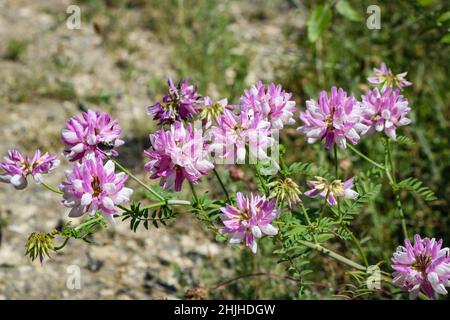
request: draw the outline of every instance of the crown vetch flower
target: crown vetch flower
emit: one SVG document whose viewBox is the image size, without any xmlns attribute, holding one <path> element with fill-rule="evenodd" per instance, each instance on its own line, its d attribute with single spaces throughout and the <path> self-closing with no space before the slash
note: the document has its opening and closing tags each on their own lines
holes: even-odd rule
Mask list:
<svg viewBox="0 0 450 320">
<path fill-rule="evenodd" d="M 169 92 L 163 97 L 162 101 L 148 107 L 147 109 L 149 114 L 152 115 L 154 120 L 158 120 L 160 124 L 170 124 L 176 121 L 188 119 L 198 113 L 198 109 L 202 101 L 200 100 L 201 96 L 197 91 L 197 87 L 189 84 L 188 79 L 185 79 L 176 86 L 170 78 L 168 80 Z"/>
<path fill-rule="evenodd" d="M 202 107 L 199 115 L 199 119 L 207 121 L 205 127 L 209 128 L 212 124 L 213 120 L 216 120 L 219 116 L 223 114 L 225 110 L 233 110 L 234 106 L 228 104 L 227 98 L 222 99 L 217 101 L 213 101 L 210 97 L 206 96 L 203 99 Z"/>
<path fill-rule="evenodd" d="M 408 100 L 401 95 L 398 89 L 394 90 L 389 86 L 383 88 L 381 92 L 376 88 L 373 90 L 369 90 L 362 97 L 361 107 L 363 120 L 362 121 L 367 127 L 366 133 L 371 134 L 376 131 L 384 131 L 392 140 L 396 140 L 396 131 L 397 127 L 407 125 L 411 123 L 411 120 L 406 116 L 411 109 L 408 106 Z"/>
<path fill-rule="evenodd" d="M 290 178 L 286 178 L 281 180 L 276 180 L 267 184 L 271 191 L 270 197 L 276 199 L 278 203 L 286 200 L 289 207 L 297 203 L 301 202 L 300 194 L 302 194 L 297 183 Z"/>
<path fill-rule="evenodd" d="M 393 273 L 393 283 L 398 286 L 409 292 L 411 299 L 415 299 L 419 293 L 421 291 L 431 299 L 435 299 L 438 294 L 446 295 L 447 291 L 445 287 L 450 287 L 450 256 L 448 247 L 442 248 L 443 240 L 436 241 L 435 239 L 423 238 L 415 234 L 413 246 L 408 239 L 405 239 L 405 246 L 399 246 L 394 253 L 392 259 L 392 267 L 395 271 Z"/>
<path fill-rule="evenodd" d="M 28 255 L 33 262 L 37 258 L 39 258 L 41 265 L 45 257 L 51 258 L 50 251 L 54 251 L 54 235 L 58 232 L 53 231 L 49 233 L 34 232 L 29 235 L 27 242 L 25 246 L 26 250 L 25 255 Z"/>
<path fill-rule="evenodd" d="M 100 159 L 104 159 L 108 156 L 118 156 L 116 148 L 124 144 L 123 140 L 119 139 L 121 133 L 121 129 L 116 120 L 112 120 L 108 113 L 95 112 L 89 109 L 88 111 L 73 117 L 66 122 L 66 128 L 62 130 L 61 139 L 66 146 L 64 153 L 70 161 L 81 161 L 89 155 L 93 154 Z"/>
<path fill-rule="evenodd" d="M 359 194 L 352 189 L 354 184 L 354 177 L 351 178 L 343 182 L 340 180 L 335 180 L 331 182 L 322 177 L 317 177 L 316 175 L 315 180 L 310 181 L 306 182 L 311 189 L 303 194 L 309 197 L 314 198 L 318 196 L 327 197 L 328 204 L 332 206 L 336 206 L 337 202 L 336 197 L 343 197 L 347 199 L 355 199 Z"/>
<path fill-rule="evenodd" d="M 308 143 L 313 143 L 319 140 L 325 139 L 325 148 L 330 149 L 335 143 L 342 148 L 346 148 L 346 140 L 350 141 L 353 145 L 357 144 L 360 138 L 358 133 L 367 129 L 360 121 L 360 109 L 359 104 L 353 96 L 347 96 L 347 93 L 341 88 L 332 87 L 330 96 L 328 97 L 327 92 L 323 91 L 320 93 L 318 101 L 312 100 L 308 100 L 306 103 L 307 108 L 305 112 L 300 112 L 300 118 L 304 124 L 296 130 L 300 133 L 304 134 L 307 138 Z"/>
<path fill-rule="evenodd" d="M 404 87 L 412 85 L 412 83 L 406 80 L 405 77 L 408 74 L 405 72 L 395 75 L 393 73 L 386 65 L 385 63 L 381 63 L 380 68 L 374 68 L 373 71 L 374 75 L 368 78 L 367 79 L 369 83 L 376 84 L 382 84 L 383 87 L 390 86 L 395 86 L 400 89 L 404 88 Z"/>
<path fill-rule="evenodd" d="M 221 231 L 225 233 L 233 233 L 228 243 L 237 244 L 244 241 L 245 245 L 250 248 L 254 254 L 257 250 L 257 244 L 256 239 L 261 237 L 264 234 L 271 236 L 278 234 L 278 228 L 270 223 L 281 213 L 276 208 L 276 199 L 269 200 L 262 196 L 254 196 L 252 193 L 248 198 L 241 193 L 239 191 L 236 195 L 236 208 L 228 204 L 222 209 L 220 217 L 225 226 Z"/>
<path fill-rule="evenodd" d="M 206 142 L 202 135 L 201 130 L 194 129 L 190 123 L 186 129 L 182 123 L 177 121 L 167 131 L 161 129 L 150 136 L 151 147 L 144 153 L 151 160 L 145 164 L 145 170 L 150 172 L 150 179 L 156 179 L 161 178 L 160 184 L 164 189 L 171 190 L 180 191 L 184 180 L 186 179 L 195 184 L 199 182 L 200 178 L 215 167 L 207 158 Z"/>
<path fill-rule="evenodd" d="M 254 110 L 251 109 L 247 110 L 242 110 L 238 115 L 226 109 L 223 114 L 217 118 L 217 126 L 213 126 L 209 132 L 209 136 L 212 142 L 210 149 L 214 151 L 216 156 L 232 163 L 245 163 L 246 152 L 246 147 L 248 147 L 249 153 L 254 159 L 263 160 L 269 158 L 265 150 L 273 144 L 274 140 L 271 136 L 270 122 L 266 121 L 263 114 L 254 112 Z"/>
<path fill-rule="evenodd" d="M 291 100 L 292 94 L 282 89 L 281 85 L 276 85 L 272 82 L 267 89 L 260 80 L 255 87 L 254 85 L 249 89 L 244 91 L 244 95 L 240 98 L 241 108 L 246 109 L 252 108 L 257 113 L 263 113 L 271 123 L 273 129 L 282 129 L 286 123 L 287 126 L 295 123 L 293 116 L 296 110 L 295 101 Z"/>
<path fill-rule="evenodd" d="M 78 217 L 87 212 L 91 217 L 98 211 L 102 212 L 105 218 L 112 222 L 113 216 L 117 211 L 116 206 L 126 204 L 129 200 L 133 190 L 124 186 L 128 178 L 126 174 L 122 172 L 115 174 L 115 164 L 110 160 L 103 164 L 101 160 L 92 156 L 81 163 L 75 163 L 71 171 L 66 172 L 66 180 L 60 184 L 59 188 L 63 193 L 62 205 L 73 209 L 69 212 L 69 217 Z"/>
<path fill-rule="evenodd" d="M 42 174 L 47 174 L 58 166 L 60 162 L 55 155 L 51 155 L 47 153 L 41 155 L 40 150 L 36 150 L 32 158 L 22 155 L 17 149 L 12 149 L 8 151 L 8 156 L 4 157 L 4 161 L 0 163 L 0 168 L 6 171 L 0 175 L 0 182 L 10 183 L 17 189 L 22 189 L 26 188 L 28 175 L 32 175 L 36 183 L 42 183 L 43 179 Z"/>
</svg>

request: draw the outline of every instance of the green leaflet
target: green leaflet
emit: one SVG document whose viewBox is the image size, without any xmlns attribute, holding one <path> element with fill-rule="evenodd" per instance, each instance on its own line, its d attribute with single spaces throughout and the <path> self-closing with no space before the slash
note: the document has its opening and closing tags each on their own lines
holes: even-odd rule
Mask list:
<svg viewBox="0 0 450 320">
<path fill-rule="evenodd" d="M 409 177 L 401 181 L 394 186 L 394 188 L 407 190 L 416 194 L 422 198 L 424 200 L 428 202 L 433 201 L 437 199 L 433 191 L 427 187 L 422 185 L 424 183 L 416 178 Z"/>
<path fill-rule="evenodd" d="M 330 26 L 332 18 L 332 12 L 329 6 L 318 5 L 311 13 L 309 17 L 307 22 L 308 32 L 308 40 L 311 42 L 316 42 L 323 32 Z"/>
</svg>

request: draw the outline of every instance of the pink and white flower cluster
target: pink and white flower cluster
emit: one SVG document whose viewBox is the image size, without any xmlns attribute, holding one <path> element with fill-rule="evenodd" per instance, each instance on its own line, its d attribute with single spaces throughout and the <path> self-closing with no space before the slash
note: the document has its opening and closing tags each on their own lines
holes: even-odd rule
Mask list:
<svg viewBox="0 0 450 320">
<path fill-rule="evenodd" d="M 244 242 L 246 246 L 250 248 L 253 253 L 257 253 L 257 244 L 256 239 L 261 238 L 263 234 L 270 236 L 275 236 L 278 232 L 278 228 L 272 225 L 273 220 L 281 213 L 276 208 L 276 199 L 269 200 L 264 197 L 251 195 L 248 197 L 239 192 L 236 195 L 236 207 L 227 204 L 226 208 L 222 208 L 220 218 L 225 226 L 221 232 L 233 234 L 228 243 L 237 244 Z"/>
<path fill-rule="evenodd" d="M 414 245 L 407 239 L 405 239 L 405 246 L 399 246 L 393 255 L 392 260 L 392 268 L 395 270 L 393 274 L 393 283 L 410 293 L 410 298 L 415 299 L 421 291 L 430 298 L 434 299 L 439 295 L 447 295 L 446 287 L 450 287 L 450 252 L 448 247 L 442 248 L 443 240 L 436 241 L 434 238 L 422 238 L 418 235 L 414 235 Z"/>
<path fill-rule="evenodd" d="M 343 182 L 340 180 L 335 180 L 331 182 L 322 177 L 315 177 L 315 180 L 307 181 L 308 185 L 311 189 L 303 194 L 307 196 L 313 198 L 320 196 L 326 199 L 329 205 L 333 206 L 337 206 L 337 197 L 342 197 L 346 199 L 353 199 L 357 198 L 359 194 L 353 190 L 354 182 L 354 177 L 351 178 Z"/>
<path fill-rule="evenodd" d="M 47 153 L 41 154 L 41 150 L 36 150 L 32 158 L 22 155 L 17 149 L 10 149 L 6 157 L 4 157 L 4 161 L 0 162 L 0 166 L 5 172 L 0 175 L 0 182 L 11 183 L 17 190 L 23 189 L 27 187 L 27 178 L 30 174 L 34 179 L 36 183 L 43 183 L 43 174 L 47 174 L 58 166 L 60 162 L 55 155 L 51 155 Z"/>
<path fill-rule="evenodd" d="M 184 180 L 186 179 L 195 184 L 199 182 L 200 178 L 214 168 L 213 164 L 207 159 L 207 152 L 205 140 L 203 139 L 201 130 L 194 129 L 190 123 L 186 129 L 181 122 L 176 122 L 167 130 L 161 129 L 150 136 L 151 147 L 145 153 L 150 160 L 145 164 L 145 170 L 149 172 L 151 180 L 160 178 L 160 183 L 162 187 L 168 190 L 180 191 Z"/>
<path fill-rule="evenodd" d="M 367 129 L 364 133 L 372 134 L 376 131 L 382 131 L 393 140 L 396 140 L 396 129 L 400 126 L 410 125 L 411 121 L 407 116 L 410 110 L 407 99 L 403 97 L 398 89 L 394 90 L 390 86 L 382 88 L 381 93 L 377 87 L 373 90 L 368 90 L 362 98 L 361 111 L 363 124 L 367 126 Z"/>
<path fill-rule="evenodd" d="M 66 181 L 62 182 L 59 188 L 63 193 L 63 198 L 62 202 L 64 206 L 71 208 L 69 217 L 78 217 L 86 213 L 92 216 L 100 210 L 107 219 L 112 220 L 113 216 L 117 211 L 116 206 L 128 203 L 133 190 L 124 186 L 128 176 L 123 172 L 116 174 L 114 163 L 110 160 L 105 163 L 99 158 L 93 157 L 85 160 L 83 163 L 75 163 L 71 171 L 66 172 Z"/>
<path fill-rule="evenodd" d="M 370 84 L 381 85 L 383 86 L 383 88 L 388 86 L 395 87 L 399 89 L 403 89 L 404 88 L 413 84 L 405 79 L 407 72 L 402 73 L 394 75 L 390 68 L 387 67 L 385 63 L 381 63 L 380 68 L 374 68 L 373 71 L 374 75 L 368 78 L 367 79 Z"/>
<path fill-rule="evenodd" d="M 211 149 L 219 159 L 226 159 L 225 164 L 240 163 L 244 163 L 248 152 L 249 160 L 265 160 L 269 158 L 267 150 L 274 144 L 273 134 L 275 130 L 281 129 L 286 125 L 295 123 L 293 116 L 296 110 L 295 103 L 291 98 L 292 94 L 284 91 L 280 85 L 276 85 L 272 83 L 266 88 L 260 81 L 257 85 L 246 90 L 240 100 L 240 104 L 232 110 L 224 110 L 223 114 L 217 117 L 216 121 L 216 125 L 212 126 L 209 137 L 211 140 Z"/>
<path fill-rule="evenodd" d="M 217 118 L 217 125 L 210 128 L 210 135 L 211 143 L 210 148 L 219 159 L 224 159 L 226 164 L 245 163 L 246 156 L 248 150 L 252 159 L 259 160 L 263 160 L 268 157 L 266 150 L 273 144 L 274 140 L 271 135 L 271 123 L 265 119 L 264 115 L 260 113 L 256 113 L 251 109 L 247 110 L 241 110 L 238 114 L 226 109 L 223 114 Z"/>
<path fill-rule="evenodd" d="M 326 149 L 332 148 L 335 143 L 341 148 L 346 148 L 347 141 L 354 145 L 358 143 L 362 135 L 371 134 L 377 131 L 384 131 L 389 138 L 396 141 L 396 131 L 398 127 L 407 125 L 411 122 L 407 115 L 410 110 L 407 99 L 400 94 L 400 89 L 411 84 L 404 79 L 405 73 L 393 76 L 391 71 L 383 63 L 380 69 L 376 69 L 376 77 L 369 78 L 369 82 L 383 85 L 381 89 L 368 90 L 362 97 L 362 102 L 357 101 L 352 95 L 348 96 L 346 92 L 340 88 L 333 87 L 329 95 L 324 90 L 320 94 L 318 100 L 311 99 L 306 102 L 306 111 L 300 113 L 300 118 L 304 125 L 297 129 L 299 133 L 305 135 L 309 144 L 324 140 Z M 394 85 L 400 88 L 394 90 Z"/>
<path fill-rule="evenodd" d="M 161 179 L 160 183 L 165 189 L 180 190 L 185 179 L 197 184 L 201 177 L 211 171 L 213 166 L 207 155 L 212 155 L 222 163 L 230 164 L 244 163 L 248 154 L 250 161 L 265 160 L 269 158 L 267 150 L 274 144 L 273 131 L 281 128 L 286 124 L 294 123 L 295 102 L 290 100 L 291 94 L 284 91 L 281 87 L 270 84 L 267 89 L 261 82 L 244 93 L 240 100 L 240 105 L 236 106 L 229 105 L 226 98 L 215 102 L 210 97 L 205 96 L 200 107 L 201 98 L 194 87 L 188 86 L 186 81 L 179 87 L 174 87 L 173 83 L 169 80 L 170 93 L 163 99 L 163 103 L 156 104 L 150 107 L 154 115 L 160 114 L 160 124 L 171 123 L 170 128 L 162 129 L 155 133 L 150 135 L 151 147 L 145 154 L 150 160 L 145 166 L 146 170 L 150 172 L 150 179 Z M 197 113 L 201 120 L 205 120 L 209 132 L 202 137 L 190 124 L 187 128 L 178 120 L 187 120 Z M 190 110 L 184 117 L 181 106 Z M 202 151 L 197 154 L 190 152 L 192 148 Z M 176 117 L 172 117 L 172 111 L 178 112 Z M 161 120 L 166 118 L 174 121 Z"/>
<path fill-rule="evenodd" d="M 89 110 L 79 115 L 75 116 L 66 122 L 66 128 L 62 130 L 61 139 L 66 146 L 64 153 L 70 161 L 83 161 L 84 158 L 92 154 L 97 158 L 104 159 L 108 156 L 118 156 L 116 148 L 123 145 L 124 141 L 119 138 L 121 134 L 121 129 L 116 120 L 112 120 L 108 113 L 96 112 Z"/>
<path fill-rule="evenodd" d="M 116 206 L 126 204 L 130 199 L 133 190 L 124 186 L 128 176 L 124 173 L 115 174 L 115 165 L 111 160 L 105 161 L 107 157 L 119 155 L 116 148 L 123 145 L 124 141 L 120 139 L 121 130 L 117 121 L 112 119 L 109 114 L 89 110 L 73 117 L 66 124 L 66 128 L 62 130 L 61 139 L 67 145 L 64 153 L 70 161 L 75 162 L 71 170 L 66 172 L 66 180 L 60 184 L 59 188 L 63 195 L 62 205 L 71 208 L 69 217 L 78 217 L 86 213 L 93 215 L 99 210 L 108 220 L 113 221 L 113 216 L 117 211 Z"/>
<path fill-rule="evenodd" d="M 115 164 L 110 160 L 104 163 L 106 157 L 118 155 L 115 149 L 124 143 L 120 138 L 121 130 L 116 120 L 112 120 L 109 114 L 89 110 L 66 121 L 66 127 L 62 130 L 61 139 L 66 146 L 64 154 L 70 161 L 74 162 L 72 169 L 66 172 L 66 180 L 58 186 L 63 196 L 62 205 L 71 208 L 69 217 L 78 217 L 86 213 L 92 215 L 100 210 L 109 221 L 117 211 L 116 206 L 124 204 L 128 202 L 133 191 L 123 185 L 128 177 L 123 173 L 115 174 Z M 17 189 L 24 189 L 27 185 L 27 177 L 31 174 L 37 183 L 43 183 L 43 174 L 47 174 L 60 164 L 55 155 L 43 154 L 38 149 L 32 158 L 22 155 L 19 151 L 12 149 L 0 164 L 5 173 L 0 174 L 0 181 L 11 183 Z M 52 187 L 43 185 L 50 189 Z"/>
<path fill-rule="evenodd" d="M 196 86 L 190 85 L 188 79 L 185 79 L 176 86 L 170 78 L 168 80 L 169 92 L 163 97 L 162 101 L 148 107 L 148 113 L 153 116 L 153 120 L 158 120 L 160 124 L 170 124 L 176 121 L 186 120 L 192 117 L 198 113 L 200 104 L 202 103 L 201 96 L 197 91 Z"/>
<path fill-rule="evenodd" d="M 300 112 L 300 118 L 305 124 L 297 129 L 299 133 L 304 134 L 307 138 L 308 143 L 325 140 L 325 147 L 328 149 L 332 148 L 335 143 L 342 148 L 346 148 L 347 140 L 354 145 L 358 143 L 362 131 L 366 130 L 366 126 L 361 123 L 361 114 L 359 102 L 352 95 L 348 96 L 346 92 L 341 88 L 332 87 L 329 97 L 326 91 L 321 92 L 318 100 L 308 100 L 306 103 L 307 108 L 305 112 Z"/>
<path fill-rule="evenodd" d="M 281 85 L 276 85 L 272 83 L 266 88 L 260 80 L 255 87 L 254 85 L 249 89 L 245 90 L 244 95 L 240 98 L 241 108 L 245 110 L 251 109 L 254 110 L 255 114 L 263 114 L 271 124 L 273 129 L 282 129 L 286 125 L 291 125 L 295 123 L 293 116 L 296 111 L 295 101 L 291 100 L 292 94 L 282 89 Z"/>
</svg>

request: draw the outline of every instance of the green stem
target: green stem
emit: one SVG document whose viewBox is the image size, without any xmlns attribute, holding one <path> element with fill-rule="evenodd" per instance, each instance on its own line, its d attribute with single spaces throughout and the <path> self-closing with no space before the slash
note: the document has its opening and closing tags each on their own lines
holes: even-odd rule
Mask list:
<svg viewBox="0 0 450 320">
<path fill-rule="evenodd" d="M 257 176 L 260 182 L 262 187 L 264 190 L 265 195 L 268 196 L 270 192 L 266 185 L 266 184 L 259 171 L 258 167 L 255 165 L 254 167 L 256 176 Z"/>
<path fill-rule="evenodd" d="M 335 170 L 335 179 L 339 179 L 338 170 L 338 157 L 337 146 L 338 145 L 334 144 L 334 152 Z M 341 209 L 340 205 L 340 201 L 339 197 L 336 197 L 337 205 L 339 220 L 342 220 Z"/>
<path fill-rule="evenodd" d="M 390 147 L 390 143 L 388 139 L 386 142 L 386 147 L 385 164 L 385 168 L 386 174 L 391 185 L 391 186 L 396 185 L 396 179 L 394 174 L 393 176 L 393 162 Z M 392 170 L 392 175 L 391 173 Z"/>
<path fill-rule="evenodd" d="M 214 224 L 209 218 L 208 214 L 205 211 L 203 207 L 199 201 L 194 185 L 189 180 L 189 185 L 193 196 L 195 201 L 195 205 L 198 207 L 200 214 L 195 216 L 201 221 L 207 224 L 207 228 L 215 234 L 220 235 L 221 233 Z"/>
<path fill-rule="evenodd" d="M 396 202 L 399 213 L 401 220 L 403 234 L 406 240 L 407 238 L 408 240 L 408 233 L 407 229 L 406 222 L 402 206 L 400 199 L 400 197 L 397 193 L 396 196 Z"/>
<path fill-rule="evenodd" d="M 317 244 L 302 240 L 298 240 L 301 244 L 307 247 L 317 251 L 328 256 L 337 260 L 349 266 L 362 271 L 366 271 L 366 267 L 363 266 L 356 262 L 345 257 L 318 244 Z"/>
<path fill-rule="evenodd" d="M 304 203 L 300 203 L 300 206 L 303 213 L 305 217 L 309 227 L 312 228 L 313 228 L 314 233 L 313 238 L 314 236 L 314 242 L 317 243 L 317 233 L 315 227 L 314 229 L 310 219 L 306 209 L 303 204 Z"/>
<path fill-rule="evenodd" d="M 327 201 L 330 191 L 331 190 L 328 190 L 325 197 L 324 202 L 321 209 L 319 216 L 319 218 L 320 220 L 323 216 L 325 210 L 326 204 L 327 206 Z"/>
<path fill-rule="evenodd" d="M 338 159 L 337 150 L 337 146 L 338 145 L 334 144 L 334 154 L 335 174 L 335 178 L 338 179 L 339 179 L 338 176 Z"/>
<path fill-rule="evenodd" d="M 390 148 L 390 142 L 388 139 L 386 142 L 386 150 L 385 165 L 386 169 L 385 171 L 391 186 L 392 190 L 394 194 L 397 208 L 401 221 L 402 227 L 402 231 L 405 239 L 408 239 L 408 232 L 406 224 L 406 220 L 404 214 L 402 205 L 399 192 L 393 187 L 396 185 L 396 179 L 394 173 L 394 168 L 392 156 Z"/>
<path fill-rule="evenodd" d="M 387 140 L 387 151 L 389 163 L 389 166 L 392 172 L 392 177 L 394 181 L 394 183 L 396 183 L 396 179 L 395 168 L 394 164 L 390 147 L 390 140 Z"/>
<path fill-rule="evenodd" d="M 165 200 L 165 198 L 151 188 L 133 174 L 114 159 L 110 158 L 110 160 L 112 160 L 119 169 L 125 173 L 142 186 L 148 191 L 161 200 Z"/>
<path fill-rule="evenodd" d="M 343 227 L 350 233 L 352 240 L 354 243 L 359 253 L 359 254 L 365 265 L 367 267 L 369 266 L 367 258 L 363 250 L 359 241 L 351 230 L 346 226 Z M 337 146 L 335 143 L 334 148 L 335 168 L 335 175 L 336 179 L 339 179 L 338 170 L 338 159 Z M 337 206 L 339 218 L 340 223 L 341 223 L 343 218 L 341 214 L 340 201 L 340 200 L 337 196 Z"/>
<path fill-rule="evenodd" d="M 300 203 L 300 206 L 304 215 L 309 226 L 313 225 L 312 224 L 306 209 L 303 204 L 304 203 Z"/>
<path fill-rule="evenodd" d="M 348 230 L 353 241 L 356 246 L 360 256 L 363 261 L 365 266 L 368 267 L 369 267 L 369 264 L 366 256 L 363 250 L 359 241 L 356 237 L 353 232 L 346 227 L 344 227 Z"/>
<path fill-rule="evenodd" d="M 82 223 L 73 229 L 75 229 L 77 231 L 83 228 L 84 227 L 94 224 L 96 224 L 96 223 L 104 220 L 103 216 L 99 214 L 97 217 L 90 219 Z"/>
<path fill-rule="evenodd" d="M 380 169 L 385 170 L 385 167 L 377 162 L 371 159 L 367 156 L 358 150 L 352 145 L 349 143 L 348 142 L 347 147 L 362 158 L 369 162 Z"/>
<path fill-rule="evenodd" d="M 197 203 L 198 205 L 199 201 L 195 188 L 192 183 L 192 182 L 189 181 L 189 185 L 193 196 L 196 203 Z"/>
<path fill-rule="evenodd" d="M 190 201 L 186 200 L 182 200 L 170 199 L 169 200 L 158 202 L 145 207 L 142 209 L 149 209 L 156 208 L 164 206 L 184 205 L 191 205 Z"/>
<path fill-rule="evenodd" d="M 312 243 L 307 241 L 299 240 L 299 242 L 303 245 L 319 252 L 337 260 L 349 266 L 361 271 L 367 272 L 367 268 L 335 252 L 321 246 L 322 245 Z M 386 282 L 387 283 L 392 285 L 392 281 L 389 277 L 382 275 L 381 280 Z M 420 293 L 419 296 L 420 298 L 425 300 L 429 300 L 424 294 Z"/>
<path fill-rule="evenodd" d="M 48 190 L 60 195 L 64 194 L 63 193 L 63 192 L 60 191 L 55 188 L 54 188 L 43 182 L 42 181 L 41 185 Z"/>
<path fill-rule="evenodd" d="M 65 247 L 68 242 L 70 238 L 65 238 L 65 241 L 59 246 L 52 249 L 55 251 L 56 251 L 60 250 Z"/>
<path fill-rule="evenodd" d="M 231 203 L 231 200 L 224 184 L 219 174 L 215 168 L 214 167 L 213 171 L 223 191 L 227 199 L 227 202 L 230 203 Z"/>
<path fill-rule="evenodd" d="M 281 169 L 281 174 L 285 179 L 286 175 L 285 177 L 285 172 L 289 171 L 288 170 L 288 168 L 285 162 L 283 157 L 281 156 L 279 160 L 280 162 L 280 166 L 282 170 Z"/>
<path fill-rule="evenodd" d="M 401 219 L 402 226 L 402 230 L 405 238 L 408 238 L 408 234 L 403 210 L 402 206 L 398 192 L 394 188 L 396 183 L 395 176 L 391 175 L 390 167 L 392 170 L 393 166 L 392 155 L 391 155 L 389 139 L 386 144 L 387 152 L 385 159 L 385 164 L 384 166 L 371 159 L 359 151 L 350 144 L 347 144 L 348 148 L 350 149 L 361 157 L 380 169 L 384 170 L 395 195 L 397 208 L 399 215 Z"/>
</svg>

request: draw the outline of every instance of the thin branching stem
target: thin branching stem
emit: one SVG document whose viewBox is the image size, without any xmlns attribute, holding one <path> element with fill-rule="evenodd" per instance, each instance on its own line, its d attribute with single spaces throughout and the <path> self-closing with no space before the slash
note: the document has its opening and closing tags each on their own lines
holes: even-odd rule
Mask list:
<svg viewBox="0 0 450 320">
<path fill-rule="evenodd" d="M 60 191 L 53 187 L 49 185 L 44 182 L 41 182 L 41 184 L 44 188 L 57 194 L 61 195 L 64 193 Z"/>
<path fill-rule="evenodd" d="M 366 267 L 333 251 L 326 248 L 316 243 L 312 243 L 307 241 L 302 240 L 298 240 L 300 244 L 301 244 L 309 248 L 317 251 L 345 264 L 358 270 L 365 271 L 366 271 Z"/>
<path fill-rule="evenodd" d="M 58 251 L 64 248 L 68 242 L 70 238 L 68 237 L 66 237 L 64 241 L 60 246 L 53 248 L 54 251 Z"/>
<path fill-rule="evenodd" d="M 334 157 L 335 173 L 335 178 L 338 179 L 339 179 L 338 176 L 338 161 L 337 146 L 338 145 L 334 144 Z"/>
<path fill-rule="evenodd" d="M 138 183 L 148 191 L 161 200 L 165 200 L 165 198 L 158 193 L 149 186 L 147 185 L 141 180 L 124 167 L 114 159 L 112 158 L 110 158 L 114 163 L 121 171 L 125 173 Z"/>
<path fill-rule="evenodd" d="M 313 225 L 312 224 L 306 209 L 303 204 L 304 203 L 300 203 L 300 206 L 303 213 L 305 217 L 309 227 L 313 230 L 314 230 L 314 236 L 313 234 L 314 240 L 317 244 L 317 232 L 315 230 Z"/>
<path fill-rule="evenodd" d="M 207 228 L 215 234 L 218 235 L 222 234 L 219 231 L 212 221 L 209 220 L 208 215 L 205 211 L 197 195 L 194 185 L 189 180 L 189 184 L 195 203 L 195 205 L 204 217 L 197 215 L 196 216 L 199 220 L 207 223 L 208 224 Z"/>
<path fill-rule="evenodd" d="M 335 179 L 339 179 L 338 170 L 339 164 L 337 148 L 337 144 L 334 144 L 334 155 L 335 173 Z M 340 201 L 339 197 L 336 197 L 337 204 L 338 214 L 340 220 L 342 219 L 340 203 Z"/>
<path fill-rule="evenodd" d="M 189 181 L 189 184 L 192 195 L 195 201 L 196 205 L 200 205 L 199 199 L 196 192 L 195 188 L 191 181 Z"/>
<path fill-rule="evenodd" d="M 348 145 L 347 143 L 347 147 L 362 158 L 369 162 L 380 169 L 385 170 L 385 167 L 381 164 L 373 160 L 355 148 L 354 146 L 349 143 Z"/>
<path fill-rule="evenodd" d="M 76 231 L 78 231 L 83 228 L 90 225 L 95 224 L 104 220 L 103 216 L 99 214 L 95 217 L 87 220 L 76 227 L 73 229 Z"/>
<path fill-rule="evenodd" d="M 367 258 L 361 246 L 360 242 L 356 237 L 352 231 L 347 227 L 344 228 L 349 232 L 349 233 L 355 245 L 356 246 L 360 256 L 364 263 L 367 268 L 369 265 Z"/>
<path fill-rule="evenodd" d="M 395 177 L 393 174 L 393 162 L 391 153 L 390 148 L 390 143 L 388 139 L 386 142 L 386 149 L 385 164 L 384 166 L 373 160 L 355 148 L 350 144 L 347 145 L 350 149 L 361 157 L 369 162 L 375 166 L 381 169 L 385 172 L 395 196 L 397 209 L 401 220 L 402 227 L 402 231 L 405 238 L 408 238 L 408 234 L 407 230 L 406 223 L 402 206 L 399 193 L 395 189 L 396 182 Z"/>
<path fill-rule="evenodd" d="M 344 224 L 344 227 L 346 230 L 350 235 L 359 253 L 359 254 L 365 265 L 367 267 L 369 266 L 367 258 L 361 246 L 360 242 L 356 237 L 352 231 L 346 226 Z M 335 171 L 335 175 L 336 179 L 339 179 L 338 169 L 339 167 L 338 157 L 337 146 L 338 145 L 334 144 L 334 149 Z M 339 221 L 342 222 L 343 217 L 341 213 L 340 199 L 337 196 L 337 207 L 338 211 Z"/>
<path fill-rule="evenodd" d="M 222 180 L 219 174 L 216 169 L 215 167 L 213 170 L 213 171 L 223 191 L 227 199 L 227 202 L 230 203 L 231 203 L 231 201 L 230 197 Z"/>
<path fill-rule="evenodd" d="M 270 191 L 267 187 L 267 186 L 263 178 L 260 173 L 258 168 L 256 164 L 254 167 L 255 171 L 255 173 L 260 182 L 261 185 L 264 191 L 264 193 L 267 197 L 269 195 Z"/>
<path fill-rule="evenodd" d="M 405 239 L 408 239 L 408 232 L 406 224 L 406 220 L 404 214 L 402 205 L 399 192 L 395 188 L 396 184 L 397 184 L 395 175 L 394 170 L 393 160 L 390 147 L 390 141 L 386 138 L 386 153 L 385 162 L 386 174 L 390 183 L 393 192 L 395 196 L 396 206 L 401 220 L 402 230 Z"/>
<path fill-rule="evenodd" d="M 160 207 L 165 206 L 187 205 L 191 205 L 191 202 L 187 200 L 167 199 L 169 200 L 159 202 L 143 207 L 143 209 L 151 209 Z"/>
<path fill-rule="evenodd" d="M 327 204 L 327 200 L 329 196 L 330 192 L 330 191 L 328 188 L 323 204 L 319 215 L 319 219 L 321 219 L 322 218 Z"/>
<path fill-rule="evenodd" d="M 300 206 L 303 213 L 309 226 L 313 225 L 312 224 L 306 209 L 303 204 L 304 203 L 300 203 Z"/>
<path fill-rule="evenodd" d="M 299 279 L 289 276 L 285 276 L 277 274 L 265 272 L 255 272 L 257 273 L 252 273 L 240 275 L 227 280 L 220 283 L 210 289 L 212 291 L 228 285 L 232 283 L 241 279 L 252 277 L 265 276 L 275 278 L 286 279 L 295 282 L 300 282 Z"/>
</svg>

